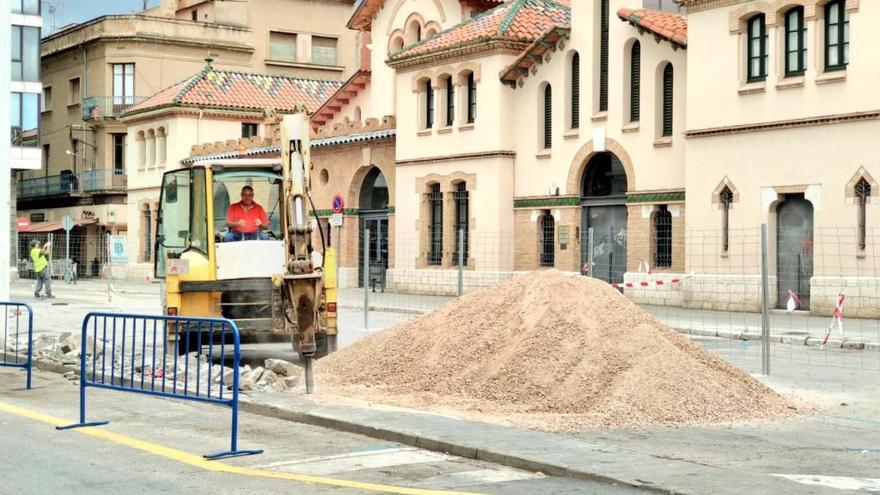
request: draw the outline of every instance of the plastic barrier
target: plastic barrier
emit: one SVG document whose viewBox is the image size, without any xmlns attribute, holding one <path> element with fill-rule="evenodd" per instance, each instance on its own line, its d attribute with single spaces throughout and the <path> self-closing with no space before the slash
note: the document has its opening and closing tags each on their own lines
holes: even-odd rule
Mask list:
<svg viewBox="0 0 880 495">
<path fill-rule="evenodd" d="M 3 330 L 3 338 L 0 342 L 2 349 L 0 356 L 0 366 L 21 368 L 26 371 L 26 388 L 31 390 L 32 378 L 33 352 L 33 311 L 29 304 L 13 302 L 0 302 L 0 306 L 3 310 L 4 315 Z M 20 338 L 24 330 L 27 336 L 25 354 L 21 353 L 22 344 Z M 26 328 L 22 328 L 23 311 L 27 313 Z"/>
<path fill-rule="evenodd" d="M 263 450 L 239 450 L 237 444 L 239 391 L 240 334 L 234 322 L 224 319 L 217 319 L 93 312 L 86 315 L 82 327 L 80 374 L 80 415 L 78 423 L 56 428 L 62 430 L 73 428 L 105 425 L 107 421 L 86 421 L 86 389 L 90 387 L 210 403 L 231 407 L 231 450 L 203 456 L 210 459 L 259 454 Z"/>
</svg>

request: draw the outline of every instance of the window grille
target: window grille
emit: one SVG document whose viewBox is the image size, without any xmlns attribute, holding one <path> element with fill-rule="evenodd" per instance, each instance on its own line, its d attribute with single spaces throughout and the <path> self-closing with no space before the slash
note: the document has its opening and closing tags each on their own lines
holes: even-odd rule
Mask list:
<svg viewBox="0 0 880 495">
<path fill-rule="evenodd" d="M 555 267 L 555 247 L 554 243 L 555 235 L 555 220 L 550 211 L 545 211 L 540 219 L 541 239 L 540 267 Z"/>
<path fill-rule="evenodd" d="M 440 265 L 442 261 L 443 229 L 443 199 L 439 184 L 430 185 L 430 191 L 428 194 L 428 198 L 430 210 L 429 239 L 428 265 Z"/>
<path fill-rule="evenodd" d="M 730 207 L 733 201 L 733 195 L 731 191 L 728 187 L 725 187 L 719 195 L 722 206 L 722 248 L 723 252 L 727 252 L 729 249 L 729 213 Z"/>
<path fill-rule="evenodd" d="M 871 185 L 863 178 L 855 185 L 855 192 L 859 202 L 858 227 L 858 241 L 860 250 L 864 250 L 866 247 L 866 207 L 868 199 L 871 195 Z"/>
<path fill-rule="evenodd" d="M 672 266 L 672 218 L 667 206 L 661 205 L 654 215 L 654 266 L 663 268 Z"/>
<path fill-rule="evenodd" d="M 455 244 L 453 254 L 453 264 L 459 265 L 459 247 L 463 239 L 463 248 L 462 257 L 464 266 L 467 266 L 469 253 L 469 194 L 465 181 L 456 185 L 456 189 L 453 193 L 454 206 L 455 210 Z"/>
</svg>

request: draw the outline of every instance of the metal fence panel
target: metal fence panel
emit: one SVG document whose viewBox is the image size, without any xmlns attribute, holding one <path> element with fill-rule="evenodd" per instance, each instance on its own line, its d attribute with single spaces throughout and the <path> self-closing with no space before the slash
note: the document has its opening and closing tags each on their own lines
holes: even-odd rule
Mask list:
<svg viewBox="0 0 880 495">
<path fill-rule="evenodd" d="M 32 382 L 33 350 L 33 311 L 29 304 L 13 302 L 0 302 L 0 307 L 3 311 L 4 317 L 3 329 L 2 352 L 0 362 L 0 367 L 12 367 L 24 369 L 26 373 L 26 388 L 31 390 Z"/>
</svg>

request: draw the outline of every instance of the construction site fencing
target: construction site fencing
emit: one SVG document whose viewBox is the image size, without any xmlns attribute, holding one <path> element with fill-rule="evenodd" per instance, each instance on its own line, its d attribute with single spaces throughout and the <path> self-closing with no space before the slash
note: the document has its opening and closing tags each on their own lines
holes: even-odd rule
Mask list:
<svg viewBox="0 0 880 495">
<path fill-rule="evenodd" d="M 110 277 L 117 279 L 128 278 L 142 280 L 152 275 L 152 246 L 151 241 L 138 242 L 129 238 L 125 238 L 125 251 L 126 259 L 124 263 L 109 263 L 108 238 L 111 234 L 104 232 L 95 232 L 90 229 L 76 227 L 70 232 L 69 240 L 64 230 L 52 232 L 22 232 L 18 234 L 18 247 L 15 255 L 19 277 L 27 279 L 35 278 L 30 252 L 34 242 L 42 246 L 47 242 L 51 243 L 50 265 L 51 277 L 56 280 L 74 283 L 80 279 L 106 279 Z"/>
<path fill-rule="evenodd" d="M 57 428 L 60 430 L 103 425 L 108 421 L 86 421 L 86 390 L 92 388 L 135 393 L 222 405 L 231 408 L 231 445 L 230 450 L 203 456 L 208 459 L 257 454 L 262 450 L 239 450 L 238 435 L 240 336 L 234 321 L 219 319 L 92 312 L 86 315 L 82 324 L 80 364 L 80 400 L 79 423 Z"/>
<path fill-rule="evenodd" d="M 348 328 L 371 332 L 401 322 L 438 307 L 466 293 L 536 269 L 551 268 L 605 280 L 659 320 L 749 372 L 770 373 L 773 367 L 832 366 L 880 371 L 880 252 L 880 231 L 793 224 L 783 216 L 782 224 L 767 226 L 764 243 L 760 225 L 747 228 L 687 229 L 670 214 L 663 212 L 653 216 L 648 230 L 633 234 L 611 221 L 607 227 L 568 230 L 556 225 L 553 215 L 539 214 L 534 217 L 535 234 L 515 236 L 511 233 L 433 231 L 415 235 L 398 235 L 383 241 L 362 229 L 357 269 L 341 267 L 340 322 L 343 334 Z"/>
<path fill-rule="evenodd" d="M 26 372 L 26 387 L 29 391 L 32 387 L 33 347 L 33 310 L 28 304 L 15 302 L 0 302 L 4 315 L 2 349 L 0 367 L 7 367 L 20 368 Z"/>
</svg>

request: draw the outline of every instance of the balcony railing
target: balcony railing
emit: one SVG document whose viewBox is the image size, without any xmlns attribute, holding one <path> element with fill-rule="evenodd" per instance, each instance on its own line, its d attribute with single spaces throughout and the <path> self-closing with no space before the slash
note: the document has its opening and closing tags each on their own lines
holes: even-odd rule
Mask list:
<svg viewBox="0 0 880 495">
<path fill-rule="evenodd" d="M 123 170 L 93 170 L 82 173 L 82 192 L 108 191 L 125 191 L 127 183 L 127 177 Z"/>
<path fill-rule="evenodd" d="M 34 178 L 24 179 L 18 182 L 17 194 L 19 199 L 29 199 L 69 195 L 73 194 L 121 191 L 125 191 L 127 186 L 127 177 L 123 170 L 93 170 L 75 174 L 71 173 Z"/>
<path fill-rule="evenodd" d="M 94 96 L 83 99 L 83 120 L 97 120 L 116 119 L 131 107 L 146 100 L 148 97 L 128 96 Z"/>
</svg>

